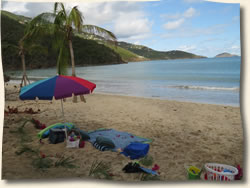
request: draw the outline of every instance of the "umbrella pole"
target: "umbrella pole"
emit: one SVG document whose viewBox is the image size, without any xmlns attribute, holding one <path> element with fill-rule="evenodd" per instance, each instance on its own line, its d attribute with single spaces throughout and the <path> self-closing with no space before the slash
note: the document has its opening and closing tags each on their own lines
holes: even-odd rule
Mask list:
<svg viewBox="0 0 250 188">
<path fill-rule="evenodd" d="M 62 115 L 64 123 L 65 123 L 64 114 L 63 103 L 63 99 L 61 99 L 61 103 Z M 66 125 L 64 125 L 65 131 L 65 135 L 67 141 L 67 132 Z"/>
<path fill-rule="evenodd" d="M 63 99 L 61 99 L 61 103 L 62 115 L 64 121 L 64 114 L 63 103 Z"/>
</svg>

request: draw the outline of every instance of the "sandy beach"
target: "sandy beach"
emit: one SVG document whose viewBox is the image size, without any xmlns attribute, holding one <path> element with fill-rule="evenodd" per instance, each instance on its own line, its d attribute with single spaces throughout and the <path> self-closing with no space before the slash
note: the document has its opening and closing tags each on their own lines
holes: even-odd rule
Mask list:
<svg viewBox="0 0 250 188">
<path fill-rule="evenodd" d="M 207 162 L 227 164 L 233 166 L 239 164 L 244 168 L 243 158 L 244 146 L 243 129 L 239 107 L 182 102 L 115 95 L 97 94 L 86 95 L 86 103 L 80 101 L 78 97 L 78 103 L 73 103 L 71 98 L 66 99 L 64 106 L 65 120 L 61 117 L 61 105 L 60 101 L 22 101 L 18 99 L 18 87 L 10 83 L 6 87 L 5 110 L 9 107 L 17 107 L 19 112 L 23 111 L 27 108 L 32 108 L 37 114 L 20 113 L 6 114 L 4 118 L 3 139 L 2 179 L 30 179 L 73 178 L 87 178 L 92 164 L 96 160 L 106 162 L 110 164 L 113 180 L 130 181 L 140 181 L 141 173 L 123 173 L 122 168 L 131 160 L 123 155 L 116 152 L 107 151 L 103 152 L 96 149 L 87 141 L 84 148 L 70 149 L 65 147 L 65 143 L 53 144 L 49 144 L 48 139 L 43 140 L 44 144 L 40 144 L 37 134 L 40 130 L 34 128 L 32 123 L 25 124 L 25 130 L 31 140 L 25 144 L 32 148 L 39 148 L 46 156 L 55 161 L 59 155 L 63 155 L 74 158 L 77 168 L 52 167 L 43 172 L 36 169 L 32 166 L 32 158 L 30 153 L 24 153 L 18 156 L 16 153 L 21 147 L 19 135 L 12 133 L 20 127 L 24 119 L 29 119 L 33 118 L 37 119 L 48 126 L 52 124 L 65 121 L 73 123 L 79 128 L 85 131 L 95 130 L 101 128 L 109 128 L 128 132 L 138 136 L 152 139 L 148 155 L 152 156 L 154 160 L 153 164 L 159 165 L 160 180 L 167 181 L 172 181 L 187 180 L 187 174 L 184 166 L 193 165 L 201 168 Z"/>
</svg>

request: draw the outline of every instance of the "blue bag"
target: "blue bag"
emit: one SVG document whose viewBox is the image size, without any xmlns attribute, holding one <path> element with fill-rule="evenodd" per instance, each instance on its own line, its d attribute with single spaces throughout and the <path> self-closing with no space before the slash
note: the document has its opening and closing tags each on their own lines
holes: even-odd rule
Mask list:
<svg viewBox="0 0 250 188">
<path fill-rule="evenodd" d="M 120 152 L 126 156 L 129 156 L 131 160 L 141 158 L 147 155 L 147 154 L 149 150 L 149 144 L 147 144 L 134 142 L 130 144 L 124 148 L 123 152 Z"/>
</svg>

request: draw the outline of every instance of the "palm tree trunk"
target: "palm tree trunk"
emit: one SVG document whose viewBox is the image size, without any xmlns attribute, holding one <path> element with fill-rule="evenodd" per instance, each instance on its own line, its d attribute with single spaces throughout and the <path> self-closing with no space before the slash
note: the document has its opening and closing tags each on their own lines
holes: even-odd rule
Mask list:
<svg viewBox="0 0 250 188">
<path fill-rule="evenodd" d="M 71 39 L 67 40 L 69 41 L 69 45 L 71 58 L 72 68 L 72 76 L 76 76 L 75 69 L 74 53 L 73 51 L 72 40 Z"/>
<path fill-rule="evenodd" d="M 28 81 L 26 71 L 25 59 L 23 45 L 20 45 L 20 52 L 22 64 L 23 71 L 23 75 L 21 83 L 21 87 L 22 87 L 23 82 L 25 87 L 27 84 L 27 79 Z"/>
</svg>

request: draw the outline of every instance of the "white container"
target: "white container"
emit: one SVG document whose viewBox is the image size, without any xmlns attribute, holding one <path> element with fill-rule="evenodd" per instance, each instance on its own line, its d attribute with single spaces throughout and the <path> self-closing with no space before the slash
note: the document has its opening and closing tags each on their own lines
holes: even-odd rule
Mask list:
<svg viewBox="0 0 250 188">
<path fill-rule="evenodd" d="M 238 169 L 234 167 L 228 165 L 215 163 L 206 163 L 205 166 L 204 165 L 207 175 L 207 180 L 220 181 L 233 181 L 235 179 L 235 175 L 239 174 L 238 173 Z M 229 172 L 224 172 L 226 171 L 231 171 Z"/>
<path fill-rule="evenodd" d="M 75 141 L 70 141 L 68 138 L 67 141 L 67 146 L 65 147 L 70 148 L 79 148 L 79 145 L 80 139 L 78 139 Z"/>
</svg>

